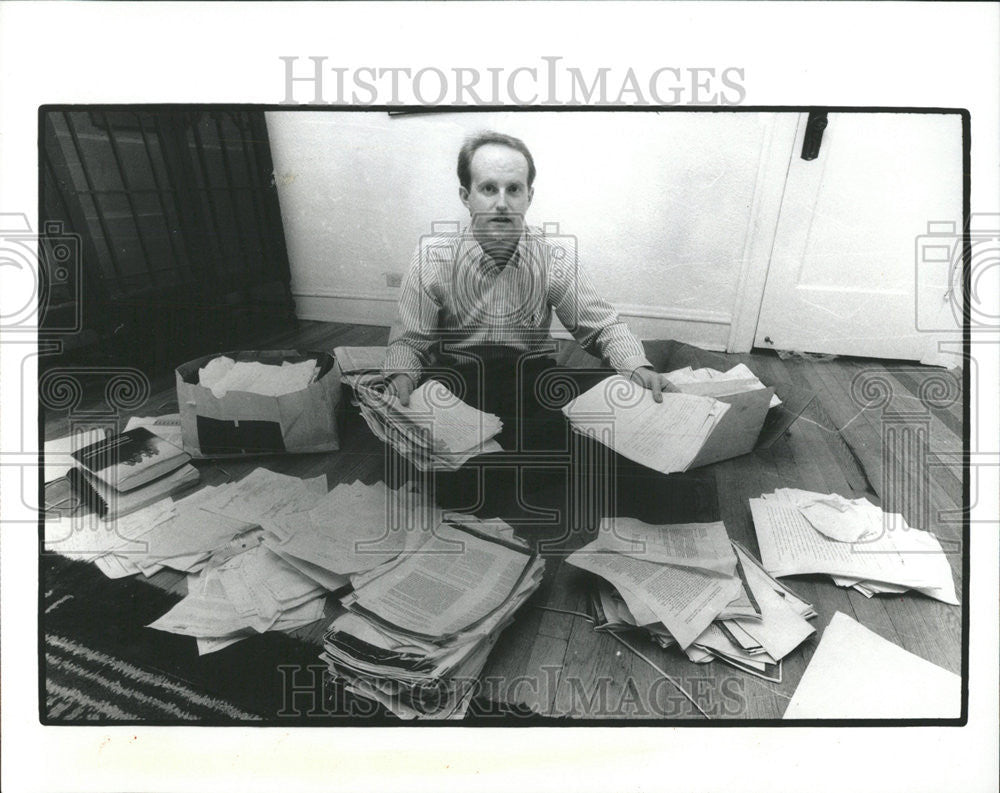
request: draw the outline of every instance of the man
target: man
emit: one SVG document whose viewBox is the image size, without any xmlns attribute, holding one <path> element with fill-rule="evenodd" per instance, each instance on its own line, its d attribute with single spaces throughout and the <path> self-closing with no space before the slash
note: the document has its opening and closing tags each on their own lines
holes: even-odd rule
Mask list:
<svg viewBox="0 0 1000 793">
<path fill-rule="evenodd" d="M 544 353 L 555 349 L 549 334 L 552 311 L 585 349 L 600 358 L 610 367 L 652 391 L 655 401 L 662 401 L 661 392 L 675 390 L 664 376 L 654 371 L 638 341 L 576 263 L 571 252 L 554 239 L 525 224 L 525 215 L 531 204 L 536 170 L 532 154 L 520 139 L 488 131 L 466 140 L 458 156 L 459 195 L 470 215 L 470 226 L 460 234 L 440 235 L 420 244 L 403 283 L 397 324 L 392 331 L 384 369 L 388 392 L 407 406 L 412 390 L 432 371 L 454 373 L 463 384 L 463 400 L 501 417 L 505 427 L 499 441 L 506 451 L 557 450 L 566 445 L 565 425 L 556 403 L 539 397 L 541 379 L 556 366 Z"/>
<path fill-rule="evenodd" d="M 517 353 L 541 348 L 548 337 L 552 309 L 587 351 L 593 352 L 622 374 L 653 391 L 654 400 L 662 402 L 661 391 L 673 389 L 666 377 L 654 371 L 639 343 L 582 271 L 566 261 L 558 270 L 550 266 L 566 251 L 525 225 L 525 215 L 532 201 L 535 166 L 529 150 L 520 139 L 489 131 L 469 139 L 461 149 L 458 162 L 459 196 L 472 217 L 469 232 L 447 246 L 455 254 L 447 260 L 425 246 L 418 249 L 404 282 L 399 308 L 399 322 L 393 332 L 384 369 L 393 391 L 405 406 L 429 362 L 436 342 L 447 340 L 451 350 L 480 348 L 491 343 Z M 523 278 L 513 271 L 524 267 Z"/>
</svg>

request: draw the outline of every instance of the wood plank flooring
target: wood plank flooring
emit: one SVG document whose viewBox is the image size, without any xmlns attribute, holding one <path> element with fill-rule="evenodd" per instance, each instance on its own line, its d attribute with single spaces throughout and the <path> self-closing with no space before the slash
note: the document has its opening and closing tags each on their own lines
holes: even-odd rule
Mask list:
<svg viewBox="0 0 1000 793">
<path fill-rule="evenodd" d="M 624 637 L 633 650 L 611 636 L 595 632 L 583 616 L 588 576 L 563 562 L 563 553 L 549 552 L 544 585 L 501 636 L 483 672 L 483 688 L 493 699 L 522 705 L 547 716 L 598 719 L 704 719 L 703 711 L 714 719 L 775 719 L 781 716 L 814 651 L 819 636 L 836 611 L 842 611 L 903 648 L 956 673 L 961 672 L 962 610 L 919 595 L 866 597 L 855 591 L 838 588 L 823 576 L 802 576 L 784 580 L 817 609 L 816 635 L 785 660 L 782 683 L 764 682 L 718 662 L 694 665 L 676 650 L 664 650 L 637 635 Z M 810 389 L 816 395 L 795 424 L 767 448 L 701 469 L 699 475 L 713 487 L 718 504 L 706 505 L 725 522 L 731 537 L 758 552 L 747 500 L 781 486 L 867 497 L 902 515 L 911 526 L 935 532 L 945 548 L 960 592 L 962 584 L 962 498 L 962 380 L 956 373 L 904 363 L 849 359 L 818 360 L 756 352 L 718 357 L 726 367 L 745 362 L 766 384 L 789 383 Z M 326 474 L 328 485 L 359 480 L 370 484 L 384 476 L 384 449 L 355 415 L 343 423 L 342 449 L 338 453 L 264 458 L 204 465 L 206 482 L 239 477 L 260 465 L 299 476 Z M 303 323 L 300 329 L 262 340 L 259 347 L 329 350 L 338 345 L 381 345 L 387 341 L 388 328 L 326 323 Z M 130 412 L 141 415 L 176 411 L 173 373 L 166 373 L 151 379 L 149 399 Z M 64 435 L 74 415 L 46 408 L 43 428 L 46 439 Z M 560 362 L 569 367 L 589 367 L 597 362 L 569 342 L 560 348 Z M 183 592 L 183 576 L 165 573 L 154 576 L 150 584 Z M 294 634 L 319 645 L 326 622 L 321 621 Z M 93 408 L 103 399 L 99 389 L 74 408 L 78 412 Z M 662 675 L 669 674 L 697 703 L 697 708 Z"/>
</svg>

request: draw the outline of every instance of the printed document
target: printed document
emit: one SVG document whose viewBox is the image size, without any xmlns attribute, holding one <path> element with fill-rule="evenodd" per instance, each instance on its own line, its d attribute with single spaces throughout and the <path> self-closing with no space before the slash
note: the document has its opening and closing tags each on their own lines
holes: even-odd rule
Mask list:
<svg viewBox="0 0 1000 793">
<path fill-rule="evenodd" d="M 707 439 L 730 406 L 710 397 L 678 393 L 664 393 L 662 402 L 655 402 L 652 392 L 618 375 L 606 379 L 565 406 L 563 410 L 577 432 L 601 442 L 623 456 L 662 473 L 669 473 L 686 470 L 694 460 Z"/>
<path fill-rule="evenodd" d="M 648 524 L 633 518 L 623 517 L 603 518 L 596 541 L 589 545 L 588 549 L 610 551 L 657 563 L 699 568 L 725 575 L 734 575 L 736 558 L 725 527 L 722 522 L 658 525 Z"/>
</svg>

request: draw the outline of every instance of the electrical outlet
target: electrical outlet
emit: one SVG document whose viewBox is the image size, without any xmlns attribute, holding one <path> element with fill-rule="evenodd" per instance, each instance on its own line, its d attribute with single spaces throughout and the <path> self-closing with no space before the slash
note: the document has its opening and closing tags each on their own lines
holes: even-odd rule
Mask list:
<svg viewBox="0 0 1000 793">
<path fill-rule="evenodd" d="M 385 275 L 386 286 L 392 288 L 397 288 L 401 287 L 402 278 L 402 274 L 386 272 Z"/>
</svg>

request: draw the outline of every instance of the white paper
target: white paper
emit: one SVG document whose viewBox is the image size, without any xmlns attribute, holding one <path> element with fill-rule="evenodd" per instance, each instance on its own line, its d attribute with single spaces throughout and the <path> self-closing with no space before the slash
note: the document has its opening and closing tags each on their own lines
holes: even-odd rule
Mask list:
<svg viewBox="0 0 1000 793">
<path fill-rule="evenodd" d="M 594 550 L 606 550 L 653 562 L 700 568 L 726 575 L 734 575 L 736 560 L 725 526 L 722 522 L 653 525 L 626 516 L 602 519 L 597 539 L 588 547 Z"/>
<path fill-rule="evenodd" d="M 473 536 L 442 523 L 419 553 L 408 556 L 403 562 L 361 588 L 355 594 L 360 605 L 406 631 L 429 636 L 443 636 L 464 630 L 501 606 L 513 593 L 515 584 L 530 559 L 530 555 Z"/>
<path fill-rule="evenodd" d="M 688 647 L 738 594 L 742 585 L 740 579 L 734 576 L 724 576 L 695 569 L 654 563 L 615 553 L 594 551 L 588 546 L 567 557 L 569 563 L 598 575 L 614 584 L 635 615 L 630 597 L 635 596 L 656 615 L 682 648 Z"/>
<path fill-rule="evenodd" d="M 348 346 L 337 346 L 333 352 L 343 374 L 356 374 L 364 372 L 380 372 L 384 364 L 387 348 L 383 346 L 362 347 Z"/>
<path fill-rule="evenodd" d="M 224 355 L 210 361 L 199 370 L 199 385 L 210 389 L 215 397 L 221 399 L 230 391 L 239 391 L 268 396 L 280 396 L 302 390 L 312 382 L 318 369 L 315 360 L 308 360 L 297 363 L 283 361 L 280 365 L 249 361 L 236 362 Z"/>
<path fill-rule="evenodd" d="M 831 620 L 784 714 L 785 719 L 901 719 L 956 718 L 961 714 L 961 677 L 904 650 L 840 612 L 836 612 Z"/>
<path fill-rule="evenodd" d="M 71 453 L 105 439 L 106 435 L 105 431 L 100 429 L 86 431 L 79 430 L 69 436 L 44 442 L 44 482 L 48 483 L 63 476 L 77 464 Z"/>
<path fill-rule="evenodd" d="M 755 565 L 747 563 L 743 567 L 748 585 L 761 610 L 761 620 L 735 619 L 731 621 L 760 643 L 761 647 L 776 661 L 783 658 L 813 634 L 815 630 L 796 610 L 793 606 L 777 593 L 772 586 L 769 576 Z"/>
<path fill-rule="evenodd" d="M 750 504 L 764 568 L 771 574 L 780 576 L 810 573 L 821 573 L 923 588 L 944 602 L 957 605 L 951 569 L 936 538 L 927 532 L 907 528 L 883 532 L 876 540 L 862 543 L 842 543 L 830 539 L 814 529 L 792 502 L 776 499 L 751 499 Z"/>
<path fill-rule="evenodd" d="M 408 407 L 404 407 L 397 398 L 390 402 L 390 416 L 397 414 L 425 431 L 430 439 L 432 448 L 439 452 L 457 453 L 481 446 L 500 431 L 502 424 L 496 416 L 482 412 L 463 402 L 442 383 L 429 379 L 411 393 Z"/>
<path fill-rule="evenodd" d="M 724 372 L 707 367 L 698 369 L 693 369 L 689 366 L 665 374 L 668 380 L 682 391 L 686 392 L 685 385 L 710 382 L 715 383 L 724 383 L 730 390 L 719 393 L 733 393 L 758 389 L 766 387 L 745 364 L 740 363 Z M 772 395 L 769 408 L 779 406 L 782 402 L 776 395 Z"/>
<path fill-rule="evenodd" d="M 656 402 L 649 390 L 617 375 L 606 379 L 572 401 L 562 409 L 571 422 L 575 430 L 608 446 L 627 458 L 660 472 L 667 473 L 686 470 L 698 453 L 711 432 L 730 406 L 709 397 L 664 392 L 662 402 Z"/>
</svg>

